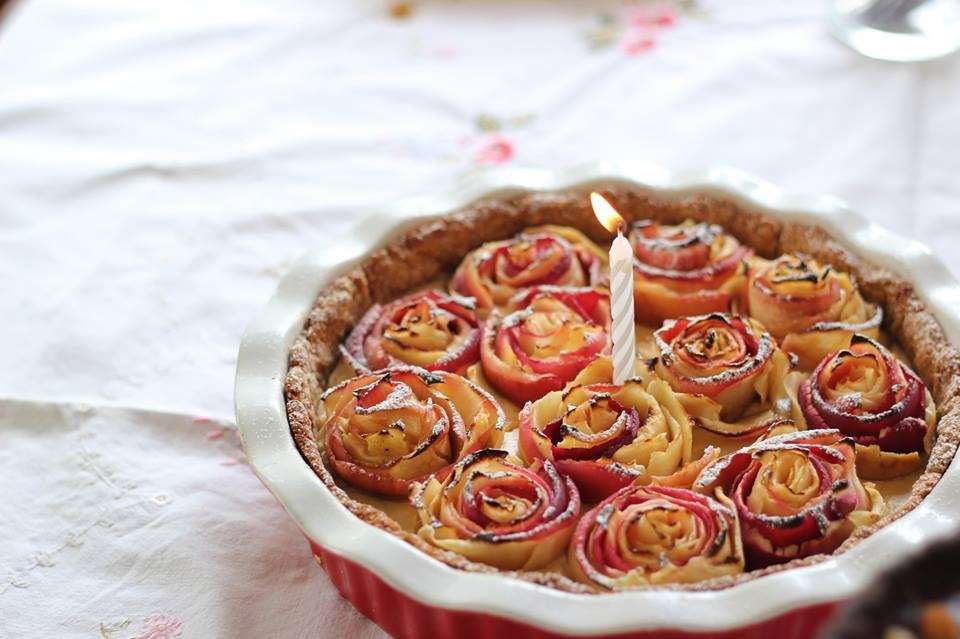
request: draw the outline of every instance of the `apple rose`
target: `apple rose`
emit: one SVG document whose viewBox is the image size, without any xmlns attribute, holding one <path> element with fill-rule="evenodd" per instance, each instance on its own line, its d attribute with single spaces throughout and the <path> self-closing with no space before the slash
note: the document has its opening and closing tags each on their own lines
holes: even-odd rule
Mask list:
<svg viewBox="0 0 960 639">
<path fill-rule="evenodd" d="M 440 371 L 429 372 L 420 368 L 406 367 L 366 374 L 346 381 L 329 389 L 322 397 L 321 422 L 330 466 L 349 484 L 381 495 L 405 497 L 414 482 L 426 480 L 432 475 L 444 476 L 459 458 L 482 448 L 498 446 L 502 440 L 502 431 L 505 419 L 503 411 L 488 393 L 460 376 Z"/>
<path fill-rule="evenodd" d="M 741 437 L 757 435 L 763 431 L 777 418 L 776 411 L 781 410 L 777 403 L 786 396 L 783 382 L 790 366 L 788 357 L 779 350 L 773 337 L 755 320 L 718 313 L 667 321 L 653 336 L 659 354 L 651 363 L 653 372 L 671 386 L 688 412 L 701 427 L 724 436 Z"/>
<path fill-rule="evenodd" d="M 928 390 L 915 373 L 896 359 L 885 347 L 865 336 L 854 335 L 849 346 L 827 356 L 817 367 L 810 378 L 800 383 L 795 394 L 795 418 L 813 429 L 834 428 L 856 440 L 858 474 L 867 479 L 886 479 L 906 474 L 920 467 L 923 454 L 929 452 L 936 427 L 936 408 Z"/>
<path fill-rule="evenodd" d="M 527 469 L 504 450 L 484 449 L 470 455 L 459 462 L 446 480 L 440 481 L 436 476 L 414 488 L 410 501 L 418 511 L 421 524 L 418 535 L 432 545 L 461 554 L 469 559 L 509 570 L 532 570 L 543 568 L 564 552 L 580 512 L 580 498 L 573 481 L 560 475 L 548 460 Z"/>
<path fill-rule="evenodd" d="M 850 276 L 805 256 L 795 255 L 784 255 L 771 262 L 759 262 L 750 271 L 747 295 L 749 314 L 761 322 L 781 343 L 782 350 L 797 355 L 801 370 L 810 371 L 829 353 L 844 348 L 853 333 L 861 333 L 877 338 L 882 317 L 882 308 L 866 303 Z"/>
<path fill-rule="evenodd" d="M 636 258 L 634 262 L 636 315 L 638 322 L 657 326 L 665 319 L 716 312 L 729 312 L 733 302 L 741 296 L 745 285 L 747 268 L 745 260 L 752 255 L 752 250 L 740 244 L 736 238 L 725 233 L 720 226 L 688 220 L 678 226 L 662 225 L 650 220 L 635 223 L 630 236 Z"/>
<path fill-rule="evenodd" d="M 729 499 L 718 490 L 715 498 L 686 489 L 661 486 L 628 486 L 610 496 L 581 518 L 575 532 L 568 554 L 571 571 L 579 581 L 612 590 L 652 584 L 688 583 L 743 572 L 744 558 L 735 509 Z"/>
<path fill-rule="evenodd" d="M 600 354 L 608 352 L 610 314 L 609 293 L 603 289 L 542 286 L 519 293 L 510 303 L 510 309 L 519 309 L 502 318 L 498 312 L 492 313 L 484 326 L 480 353 L 484 376 L 497 390 L 518 403 L 537 400 L 548 392 L 561 389 Z"/>
<path fill-rule="evenodd" d="M 602 278 L 602 268 L 607 258 L 603 251 L 581 233 L 573 228 L 549 225 L 529 229 L 511 239 L 486 244 L 466 256 L 454 274 L 450 284 L 450 291 L 477 299 L 478 309 L 484 314 L 494 307 L 505 307 L 517 292 L 539 285 L 549 285 L 582 287 L 597 284 Z"/>
<path fill-rule="evenodd" d="M 720 487 L 729 496 L 737 509 L 745 552 L 751 568 L 780 563 L 815 554 L 832 552 L 859 526 L 876 522 L 883 509 L 883 498 L 871 484 L 862 484 L 856 473 L 854 442 L 835 429 L 801 431 L 770 437 L 722 458 L 705 468 L 694 484 L 694 490 L 711 495 Z"/>
<path fill-rule="evenodd" d="M 560 471 L 573 479 L 586 500 L 600 499 L 633 482 L 647 482 L 651 477 L 671 475 L 692 458 L 692 436 L 689 418 L 667 383 L 654 379 L 644 387 L 639 380 L 631 380 L 621 386 L 611 383 L 613 371 L 609 357 L 601 357 L 590 364 L 562 391 L 554 391 L 535 402 L 526 404 L 519 416 L 519 452 L 527 464 L 539 459 L 551 461 Z"/>
<path fill-rule="evenodd" d="M 418 366 L 428 370 L 441 370 L 451 372 L 460 372 L 479 359 L 480 329 L 472 299 L 452 296 L 436 289 L 413 294 L 384 306 L 378 305 L 371 307 L 351 333 L 342 350 L 353 368 L 359 373 L 407 364 Z"/>
</svg>

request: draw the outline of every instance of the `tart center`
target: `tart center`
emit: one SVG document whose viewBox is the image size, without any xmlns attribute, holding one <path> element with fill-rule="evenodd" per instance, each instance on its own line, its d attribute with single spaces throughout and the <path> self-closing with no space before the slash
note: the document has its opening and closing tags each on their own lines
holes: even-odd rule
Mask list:
<svg viewBox="0 0 960 639">
<path fill-rule="evenodd" d="M 428 351 L 444 351 L 456 340 L 462 340 L 465 332 L 462 320 L 451 313 L 430 305 L 424 299 L 416 304 L 401 311 L 400 316 L 388 325 L 384 331 L 385 343 L 383 348 L 395 356 L 410 348 Z"/>
<path fill-rule="evenodd" d="M 774 516 L 783 516 L 792 514 L 812 500 L 820 491 L 820 477 L 806 455 L 801 452 L 793 450 L 778 450 L 764 453 L 761 459 L 762 466 L 748 497 L 747 504 L 753 512 Z"/>
</svg>

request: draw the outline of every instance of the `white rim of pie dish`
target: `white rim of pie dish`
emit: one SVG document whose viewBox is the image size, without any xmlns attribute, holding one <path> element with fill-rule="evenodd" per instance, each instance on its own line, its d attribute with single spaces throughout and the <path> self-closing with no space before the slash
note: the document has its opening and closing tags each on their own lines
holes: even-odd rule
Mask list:
<svg viewBox="0 0 960 639">
<path fill-rule="evenodd" d="M 784 220 L 819 225 L 850 249 L 910 280 L 953 344 L 960 344 L 960 286 L 945 266 L 924 244 L 899 237 L 853 212 L 837 197 L 793 195 L 736 169 L 722 167 L 691 171 L 672 171 L 649 165 L 594 163 L 562 170 L 527 168 L 494 169 L 474 176 L 447 194 L 400 202 L 359 218 L 352 241 L 306 254 L 283 276 L 273 297 L 246 329 L 239 349 L 234 400 L 238 429 L 251 467 L 309 538 L 330 551 L 359 564 L 402 593 L 429 606 L 495 615 L 561 634 L 592 635 L 668 629 L 690 632 L 722 631 L 754 625 L 793 610 L 844 599 L 860 593 L 882 570 L 933 541 L 957 530 L 960 519 L 960 464 L 955 458 L 937 485 L 917 507 L 841 554 L 816 564 L 774 573 L 726 589 L 701 592 L 650 590 L 594 595 L 574 594 L 500 575 L 460 571 L 434 559 L 395 536 L 355 517 L 325 486 L 301 456 L 292 438 L 285 408 L 284 385 L 290 347 L 299 334 L 321 288 L 411 225 L 438 217 L 477 200 L 518 191 L 550 191 L 617 182 L 647 188 L 665 197 L 704 193 L 720 194 Z"/>
</svg>

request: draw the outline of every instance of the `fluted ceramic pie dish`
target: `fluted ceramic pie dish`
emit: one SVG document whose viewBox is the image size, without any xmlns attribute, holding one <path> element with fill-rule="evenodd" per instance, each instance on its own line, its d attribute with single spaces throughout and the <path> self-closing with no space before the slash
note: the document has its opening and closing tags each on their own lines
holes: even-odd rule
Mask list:
<svg viewBox="0 0 960 639">
<path fill-rule="evenodd" d="M 239 355 L 236 396 L 238 424 L 253 468 L 301 526 L 337 587 L 354 605 L 394 635 L 409 637 L 445 636 L 457 632 L 472 636 L 495 636 L 507 631 L 522 636 L 542 636 L 546 633 L 599 636 L 764 636 L 773 630 L 789 636 L 809 636 L 836 604 L 864 587 L 893 558 L 955 528 L 959 508 L 952 498 L 958 480 L 953 466 L 940 477 L 954 455 L 956 351 L 960 290 L 945 268 L 921 245 L 901 240 L 856 216 L 832 198 L 790 197 L 771 186 L 730 170 L 678 174 L 648 167 L 592 166 L 564 172 L 514 171 L 489 174 L 445 197 L 405 203 L 370 220 L 357 242 L 334 255 L 309 254 L 292 269 L 263 313 L 248 328 Z M 932 390 L 941 408 L 941 439 L 908 507 L 895 512 L 899 518 L 854 539 L 839 554 L 800 563 L 783 570 L 750 573 L 715 590 L 650 590 L 594 595 L 565 592 L 492 572 L 458 570 L 424 555 L 396 535 L 356 517 L 305 462 L 290 434 L 300 420 L 294 408 L 289 421 L 283 386 L 292 347 L 319 294 L 376 249 L 410 229 L 439 218 L 423 213 L 492 209 L 508 201 L 515 217 L 529 209 L 534 223 L 561 222 L 564 199 L 593 188 L 604 189 L 645 205 L 695 215 L 720 202 L 733 231 L 749 235 L 762 220 L 768 232 L 759 239 L 777 246 L 823 234 L 809 225 L 820 227 L 841 243 L 834 258 L 844 259 L 845 249 L 884 268 L 869 272 L 864 291 L 878 293 L 894 306 L 890 319 Z M 422 250 L 424 241 L 415 234 L 388 247 L 387 257 L 402 258 L 401 252 Z M 342 331 L 349 327 L 313 316 L 307 331 Z M 335 352 L 312 353 L 316 366 L 330 366 Z M 497 235 L 495 210 L 485 221 L 484 232 Z M 341 290 L 343 309 L 359 303 Z"/>
</svg>

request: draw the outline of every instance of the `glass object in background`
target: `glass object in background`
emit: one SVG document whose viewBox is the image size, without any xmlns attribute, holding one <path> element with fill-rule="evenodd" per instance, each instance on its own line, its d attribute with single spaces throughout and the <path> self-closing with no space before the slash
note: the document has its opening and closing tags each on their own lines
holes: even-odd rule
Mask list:
<svg viewBox="0 0 960 639">
<path fill-rule="evenodd" d="M 833 0 L 831 26 L 836 37 L 863 55 L 877 59 L 904 62 L 913 62 L 935 59 L 960 50 L 960 0 Z"/>
</svg>

